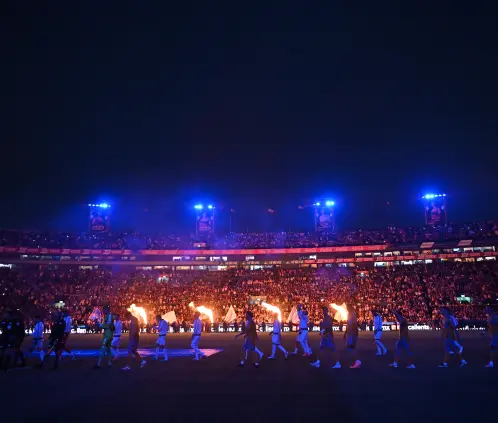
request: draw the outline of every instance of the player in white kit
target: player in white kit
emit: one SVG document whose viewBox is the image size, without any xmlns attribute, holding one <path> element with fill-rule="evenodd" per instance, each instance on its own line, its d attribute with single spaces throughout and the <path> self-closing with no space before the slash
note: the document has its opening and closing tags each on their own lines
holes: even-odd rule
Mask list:
<svg viewBox="0 0 498 423">
<path fill-rule="evenodd" d="M 383 322 L 382 317 L 376 310 L 372 310 L 373 320 L 373 324 L 374 338 L 377 349 L 377 353 L 374 355 L 378 356 L 387 355 L 387 349 L 381 341 L 382 331 L 382 324 Z"/>
<path fill-rule="evenodd" d="M 273 331 L 269 334 L 272 338 L 272 354 L 267 359 L 276 359 L 276 352 L 277 348 L 281 350 L 284 354 L 286 360 L 288 357 L 288 353 L 285 348 L 281 344 L 281 322 L 280 324 L 278 313 L 275 313 L 275 318 L 273 324 Z"/>
<path fill-rule="evenodd" d="M 299 320 L 299 330 L 298 335 L 296 341 L 296 345 L 295 349 L 292 354 L 297 356 L 298 352 L 298 347 L 300 344 L 304 352 L 303 356 L 307 357 L 311 356 L 311 349 L 308 343 L 308 313 L 306 310 L 302 310 L 302 305 L 298 303 L 297 309 Z"/>
<path fill-rule="evenodd" d="M 199 344 L 202 331 L 202 322 L 200 319 L 200 313 L 195 311 L 194 317 L 193 332 L 191 342 L 191 347 L 194 351 L 195 356 L 194 361 L 198 361 L 200 356 L 201 357 L 205 358 L 205 354 L 199 349 Z"/>
<path fill-rule="evenodd" d="M 32 345 L 30 349 L 30 354 L 34 351 L 39 352 L 40 361 L 39 365 L 42 366 L 45 355 L 43 348 L 44 329 L 44 325 L 41 320 L 40 316 L 35 316 L 35 324 L 34 328 Z"/>
<path fill-rule="evenodd" d="M 111 343 L 111 354 L 113 358 L 112 361 L 116 361 L 118 359 L 120 355 L 119 350 L 122 331 L 122 323 L 120 319 L 120 315 L 119 314 L 115 314 L 113 315 L 114 321 L 114 328 L 113 337 Z"/>
<path fill-rule="evenodd" d="M 63 344 L 63 351 L 64 351 L 71 356 L 73 360 L 76 358 L 75 354 L 69 349 L 67 345 L 68 339 L 72 329 L 72 319 L 67 311 L 65 311 L 64 314 L 65 329 L 64 333 Z"/>
<path fill-rule="evenodd" d="M 158 332 L 158 337 L 156 341 L 156 347 L 155 360 L 158 360 L 160 352 L 164 353 L 163 354 L 163 361 L 168 361 L 168 356 L 166 346 L 166 339 L 169 328 L 168 322 L 163 319 L 161 315 L 157 315 L 156 318 L 157 324 L 156 328 Z"/>
</svg>

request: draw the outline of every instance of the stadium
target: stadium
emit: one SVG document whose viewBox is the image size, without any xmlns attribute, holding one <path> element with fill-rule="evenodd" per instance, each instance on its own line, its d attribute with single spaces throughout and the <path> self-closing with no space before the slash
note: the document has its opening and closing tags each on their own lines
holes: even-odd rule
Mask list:
<svg viewBox="0 0 498 423">
<path fill-rule="evenodd" d="M 375 388 L 381 381 L 390 386 L 403 386 L 403 394 L 395 390 L 387 394 L 390 412 L 396 413 L 413 404 L 415 421 L 427 415 L 425 410 L 414 406 L 420 401 L 419 391 L 427 391 L 423 406 L 436 408 L 438 392 L 454 386 L 471 402 L 494 398 L 496 379 L 495 370 L 483 367 L 489 358 L 488 326 L 485 305 L 496 303 L 497 285 L 496 249 L 498 240 L 493 222 L 451 226 L 445 222 L 432 222 L 406 236 L 408 230 L 357 231 L 346 234 L 331 230 L 331 225 L 314 233 L 289 233 L 217 234 L 213 231 L 184 237 L 140 238 L 113 235 L 109 226 L 92 227 L 91 219 L 87 235 L 2 231 L 0 303 L 4 311 L 2 329 L 8 312 L 13 320 L 22 316 L 25 335 L 20 348 L 27 361 L 5 360 L 10 348 L 3 348 L 3 386 L 14 392 L 27 384 L 52 386 L 51 390 L 33 392 L 38 401 L 50 401 L 47 396 L 71 386 L 79 386 L 71 403 L 77 408 L 89 401 L 94 409 L 105 409 L 105 403 L 118 395 L 122 401 L 153 403 L 166 395 L 176 403 L 163 412 L 172 419 L 184 419 L 192 396 L 198 395 L 204 410 L 189 410 L 187 420 L 219 419 L 216 403 L 236 413 L 240 399 L 256 390 L 258 396 L 285 404 L 290 397 L 301 397 L 303 404 L 334 400 L 329 409 L 353 421 L 367 421 L 378 401 L 385 401 L 386 392 Z M 123 316 L 120 331 L 123 339 L 112 367 L 106 367 L 106 355 L 99 371 L 90 373 L 101 353 L 101 338 L 106 336 L 106 307 L 118 318 L 130 310 L 138 325 L 141 363 L 130 357 L 133 323 Z M 448 306 L 458 321 L 459 345 L 463 345 L 467 365 L 461 369 L 456 358 L 446 356 L 450 369 L 437 369 L 445 351 L 441 342 L 441 306 Z M 400 310 L 407 319 L 415 369 L 389 369 L 395 353 L 400 325 L 393 310 Z M 256 369 L 233 336 L 246 331 L 246 311 L 253 313 L 258 335 L 257 347 L 264 355 Z M 337 349 L 334 357 L 343 365 L 341 369 L 330 369 L 330 358 L 321 354 L 323 306 L 331 310 Z M 59 362 L 50 355 L 54 320 L 60 311 L 70 318 L 70 327 Z M 361 369 L 348 370 L 351 350 L 342 340 L 349 328 L 347 304 L 354 305 L 359 333 L 355 356 L 361 360 Z M 266 416 L 290 420 L 310 417 L 309 406 L 290 403 L 277 411 L 263 404 Z M 135 405 L 129 410 L 110 411 L 109 419 L 156 418 L 154 407 Z M 308 344 L 297 342 L 303 330 L 296 307 L 302 305 L 308 313 Z M 384 354 L 374 339 L 376 330 L 373 311 L 381 315 Z M 201 327 L 200 351 L 208 359 L 191 362 L 197 355 L 191 340 Z M 32 346 L 41 320 L 43 367 L 39 363 L 38 350 Z M 455 420 L 474 417 L 482 411 L 471 407 L 452 415 Z M 156 342 L 165 335 L 168 362 L 162 361 Z M 286 357 L 271 345 L 275 330 L 281 331 L 280 342 Z M 21 412 L 24 419 L 40 415 L 30 409 Z M 90 419 L 94 411 L 79 411 L 82 421 Z M 167 332 L 158 325 L 157 315 L 167 320 Z M 158 249 L 166 241 L 182 248 Z M 149 248 L 112 248 L 131 244 Z M 323 358 L 320 370 L 309 365 Z M 201 314 L 198 328 L 194 322 L 196 310 Z M 275 309 L 279 315 L 279 327 L 275 327 Z M 45 407 L 47 417 L 57 409 Z M 189 393 L 183 400 L 177 392 Z M 408 362 L 401 356 L 401 368 Z M 410 240 L 397 244 L 393 239 Z M 57 373 L 49 373 L 56 363 Z M 213 393 L 212 384 L 219 386 Z"/>
<path fill-rule="evenodd" d="M 496 301 L 496 263 L 497 227 L 492 221 L 461 224 L 449 223 L 446 214 L 446 194 L 427 194 L 422 199 L 426 203 L 425 226 L 417 228 L 389 228 L 377 230 L 336 231 L 334 226 L 334 201 L 324 200 L 313 202 L 314 232 L 246 233 L 218 233 L 215 229 L 215 206 L 196 204 L 196 233 L 189 235 L 165 235 L 158 237 L 133 234 L 113 233 L 110 225 L 111 205 L 107 203 L 89 204 L 88 230 L 85 234 L 1 231 L 0 259 L 6 279 L 5 293 L 18 291 L 15 280 L 25 280 L 18 295 L 4 295 L 5 306 L 23 311 L 31 327 L 35 313 L 45 317 L 55 305 L 69 311 L 81 329 L 89 324 L 89 316 L 107 304 L 122 315 L 132 303 L 144 308 L 147 321 L 152 322 L 159 311 L 176 313 L 170 331 L 177 325 L 184 329 L 191 321 L 190 302 L 208 307 L 213 313 L 209 320 L 210 330 L 223 331 L 222 323 L 233 325 L 235 319 L 242 320 L 248 307 L 255 312 L 258 325 L 270 323 L 272 315 L 257 305 L 266 302 L 278 306 L 283 314 L 284 330 L 293 331 L 291 312 L 297 303 L 307 303 L 314 330 L 318 330 L 322 304 L 356 304 L 360 324 L 365 328 L 372 318 L 370 310 L 379 310 L 388 322 L 395 323 L 392 309 L 403 308 L 412 324 L 434 327 L 438 318 L 438 307 L 444 305 L 452 307 L 457 318 L 482 328 L 485 317 L 483 304 Z M 150 332 L 153 325 L 142 320 L 143 330 Z M 231 307 L 235 314 L 227 321 L 226 315 Z M 95 296 L 92 301 L 87 298 L 89 291 Z"/>
<path fill-rule="evenodd" d="M 22 2 L 8 2 L 4 8 L 3 91 L 0 232 L 0 392 L 2 422 L 217 422 L 438 422 L 497 422 L 498 369 L 498 127 L 496 31 L 497 2 L 438 4 L 434 2 L 295 2 L 277 3 L 155 2 Z"/>
</svg>

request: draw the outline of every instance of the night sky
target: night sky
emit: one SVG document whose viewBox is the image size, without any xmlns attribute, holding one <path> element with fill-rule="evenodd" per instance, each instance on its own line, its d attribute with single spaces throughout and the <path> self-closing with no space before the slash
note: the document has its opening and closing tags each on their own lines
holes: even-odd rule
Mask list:
<svg viewBox="0 0 498 423">
<path fill-rule="evenodd" d="M 115 225 L 119 228 L 166 231 L 192 229 L 193 203 L 207 200 L 219 205 L 221 227 L 226 229 L 228 210 L 234 208 L 234 230 L 312 229 L 310 210 L 296 207 L 326 196 L 337 200 L 337 220 L 340 227 L 423 224 L 421 196 L 432 189 L 449 195 L 448 213 L 451 221 L 498 218 L 498 77 L 496 2 L 435 1 L 431 2 L 300 2 L 228 3 L 220 7 L 214 2 L 128 2 L 67 2 L 12 1 L 4 3 L 1 23 L 3 92 L 1 127 L 2 141 L 2 205 L 0 227 L 11 228 L 85 230 L 87 202 L 112 201 Z"/>
</svg>

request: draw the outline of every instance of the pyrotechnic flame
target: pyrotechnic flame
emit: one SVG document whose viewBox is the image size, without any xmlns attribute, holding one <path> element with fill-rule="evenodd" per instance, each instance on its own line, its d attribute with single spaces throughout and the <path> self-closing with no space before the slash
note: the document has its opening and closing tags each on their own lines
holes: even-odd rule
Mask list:
<svg viewBox="0 0 498 423">
<path fill-rule="evenodd" d="M 268 310 L 278 314 L 278 319 L 281 323 L 282 319 L 281 314 L 281 310 L 277 307 L 273 305 L 271 305 L 265 302 L 262 302 L 261 305 Z"/>
<path fill-rule="evenodd" d="M 348 314 L 347 309 L 345 303 L 341 306 L 334 303 L 332 303 L 331 306 L 336 312 L 334 319 L 338 321 L 344 321 L 348 319 Z"/>
<path fill-rule="evenodd" d="M 193 302 L 189 302 L 189 307 L 193 308 L 201 313 L 201 315 L 207 316 L 212 324 L 213 323 L 214 323 L 213 311 L 212 310 L 207 308 L 204 306 L 198 306 L 196 307 Z"/>
<path fill-rule="evenodd" d="M 209 309 L 203 306 L 200 306 L 196 307 L 197 312 L 198 311 L 202 314 L 207 316 L 212 324 L 214 321 L 213 314 L 212 310 Z"/>
<path fill-rule="evenodd" d="M 134 304 L 130 304 L 132 305 L 127 309 L 131 314 L 137 318 L 137 319 L 142 320 L 143 323 L 147 324 L 147 315 L 145 309 L 142 307 L 138 307 Z"/>
</svg>

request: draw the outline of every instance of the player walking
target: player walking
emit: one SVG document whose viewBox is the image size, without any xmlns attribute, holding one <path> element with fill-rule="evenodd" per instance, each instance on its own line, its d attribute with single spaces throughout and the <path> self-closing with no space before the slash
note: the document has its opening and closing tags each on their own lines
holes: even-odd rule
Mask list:
<svg viewBox="0 0 498 423">
<path fill-rule="evenodd" d="M 129 358 L 133 356 L 142 361 L 140 367 L 142 368 L 146 365 L 146 361 L 142 358 L 138 352 L 138 349 L 140 337 L 139 330 L 140 332 L 139 326 L 139 322 L 137 318 L 130 313 L 132 312 L 127 311 L 125 318 L 130 321 L 129 330 L 128 355 Z M 124 370 L 125 369 L 129 370 L 129 366 L 125 366 Z"/>
<path fill-rule="evenodd" d="M 441 338 L 444 342 L 445 348 L 444 361 L 438 366 L 441 368 L 448 368 L 448 361 L 450 353 L 451 352 L 458 355 L 460 359 L 460 367 L 466 366 L 467 362 L 463 358 L 461 351 L 460 353 L 461 347 L 456 341 L 456 331 L 455 322 L 452 318 L 450 310 L 446 307 L 441 307 L 440 312 L 443 318 L 442 325 L 442 334 Z"/>
<path fill-rule="evenodd" d="M 274 318 L 273 327 L 273 331 L 269 334 L 272 338 L 272 355 L 267 358 L 270 359 L 276 359 L 276 352 L 277 348 L 281 350 L 284 354 L 286 360 L 289 354 L 285 348 L 281 344 L 281 322 L 280 324 L 278 313 L 275 313 Z"/>
<path fill-rule="evenodd" d="M 100 369 L 102 360 L 103 360 L 104 356 L 109 356 L 108 366 L 111 367 L 112 366 L 111 351 L 111 344 L 113 339 L 114 327 L 113 317 L 109 306 L 103 306 L 103 320 L 102 322 L 103 338 L 97 363 L 95 366 L 96 369 Z"/>
<path fill-rule="evenodd" d="M 388 365 L 397 369 L 402 350 L 405 351 L 408 358 L 408 364 L 407 368 L 412 369 L 416 368 L 412 361 L 412 353 L 409 346 L 408 322 L 403 316 L 399 310 L 393 310 L 394 314 L 399 324 L 399 339 L 396 344 L 395 356 L 393 363 Z"/>
<path fill-rule="evenodd" d="M 34 316 L 35 321 L 32 344 L 30 350 L 30 354 L 35 351 L 39 353 L 40 362 L 39 367 L 43 365 L 45 354 L 43 350 L 44 326 L 40 316 Z"/>
<path fill-rule="evenodd" d="M 0 369 L 4 369 L 4 362 L 9 354 L 9 342 L 10 332 L 12 329 L 12 320 L 11 322 L 12 315 L 10 309 L 5 308 L 3 312 L 2 319 L 0 323 Z"/>
<path fill-rule="evenodd" d="M 246 315 L 246 322 L 245 327 L 242 332 L 235 335 L 234 339 L 236 339 L 240 336 L 244 335 L 244 353 L 247 361 L 249 351 L 256 352 L 257 356 L 256 360 L 254 363 L 255 367 L 259 367 L 259 362 L 262 358 L 264 354 L 256 347 L 256 343 L 258 339 L 257 332 L 256 324 L 253 319 L 253 313 L 247 310 Z M 244 359 L 241 359 L 239 366 L 243 367 L 245 363 Z"/>
<path fill-rule="evenodd" d="M 329 311 L 327 307 L 323 307 L 323 319 L 320 324 L 320 333 L 321 337 L 320 346 L 320 351 L 317 360 L 310 365 L 313 367 L 319 368 L 321 364 L 320 358 L 324 358 L 324 352 L 330 349 L 333 360 L 335 359 L 335 365 L 331 368 L 336 369 L 342 368 L 340 363 L 336 357 L 336 350 L 333 333 L 333 318 L 329 315 Z"/>
<path fill-rule="evenodd" d="M 344 339 L 346 340 L 346 350 L 353 358 L 353 364 L 349 367 L 355 369 L 361 367 L 361 361 L 356 358 L 357 351 L 356 346 L 358 338 L 358 328 L 357 317 L 354 308 L 351 304 L 347 305 L 348 314 L 348 318 L 347 322 L 346 331 L 344 335 Z"/>
<path fill-rule="evenodd" d="M 13 327 L 11 347 L 13 352 L 12 357 L 13 355 L 14 364 L 17 364 L 20 359 L 21 362 L 21 366 L 26 366 L 26 361 L 25 356 L 21 348 L 24 339 L 26 334 L 25 328 L 24 317 L 18 310 L 13 316 L 14 323 Z"/>
<path fill-rule="evenodd" d="M 113 319 L 114 317 L 114 328 L 113 337 L 111 343 L 111 353 L 113 357 L 113 362 L 117 360 L 118 359 L 120 355 L 119 350 L 122 331 L 122 323 L 120 319 L 120 315 L 118 314 L 114 314 Z"/>
<path fill-rule="evenodd" d="M 450 310 L 448 309 L 450 319 L 452 320 L 455 330 L 455 339 L 454 343 L 461 355 L 462 352 L 463 354 L 463 347 L 458 327 L 459 324 L 458 321 Z"/>
<path fill-rule="evenodd" d="M 200 318 L 200 312 L 196 311 L 194 314 L 194 319 L 193 332 L 191 342 L 191 347 L 194 351 L 195 356 L 193 360 L 198 361 L 200 356 L 201 357 L 205 358 L 205 354 L 199 349 L 199 344 L 202 332 L 202 322 Z"/>
<path fill-rule="evenodd" d="M 488 331 L 490 339 L 490 359 L 489 363 L 484 367 L 488 368 L 494 368 L 498 350 L 498 313 L 495 308 L 491 305 L 487 305 L 486 310 L 488 325 Z"/>
<path fill-rule="evenodd" d="M 157 325 L 156 328 L 158 332 L 158 337 L 156 341 L 156 347 L 155 360 L 159 360 L 159 354 L 163 352 L 163 361 L 168 361 L 168 356 L 166 346 L 166 339 L 169 327 L 168 322 L 162 318 L 160 314 L 156 316 Z"/>
<path fill-rule="evenodd" d="M 382 333 L 383 330 L 382 325 L 383 322 L 382 317 L 377 310 L 372 310 L 373 320 L 374 335 L 374 339 L 377 349 L 377 353 L 374 355 L 378 356 L 387 355 L 387 349 L 381 341 Z"/>
<path fill-rule="evenodd" d="M 54 320 L 53 324 L 51 328 L 51 333 L 49 337 L 49 348 L 45 356 L 45 357 L 50 355 L 52 351 L 55 351 L 55 355 L 54 370 L 58 368 L 60 357 L 62 353 L 63 347 L 63 341 L 65 329 L 65 322 L 61 313 L 57 311 L 53 316 Z"/>
<path fill-rule="evenodd" d="M 11 360 L 15 365 L 20 359 L 23 367 L 25 364 L 25 358 L 23 353 L 21 347 L 25 334 L 24 317 L 18 312 L 13 312 L 7 311 L 6 316 L 8 318 L 6 321 L 2 321 L 2 327 L 1 358 L 3 362 L 0 361 L 0 368 L 2 365 L 6 372 L 9 368 Z"/>
<path fill-rule="evenodd" d="M 64 315 L 65 327 L 63 342 L 63 351 L 65 351 L 71 356 L 73 360 L 76 358 L 75 354 L 69 349 L 67 345 L 68 339 L 72 329 L 72 319 L 67 311 L 65 311 L 63 315 Z"/>
<path fill-rule="evenodd" d="M 291 353 L 294 355 L 298 355 L 298 347 L 300 344 L 304 352 L 302 357 L 309 357 L 311 354 L 311 349 L 308 343 L 308 322 L 309 320 L 308 315 L 308 311 L 302 309 L 302 304 L 298 304 L 297 309 L 299 320 L 299 329 L 298 334 L 296 339 L 296 343 L 295 350 Z"/>
</svg>

